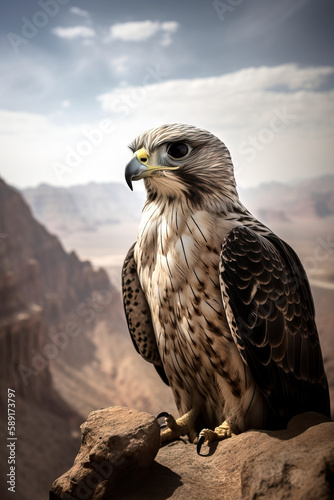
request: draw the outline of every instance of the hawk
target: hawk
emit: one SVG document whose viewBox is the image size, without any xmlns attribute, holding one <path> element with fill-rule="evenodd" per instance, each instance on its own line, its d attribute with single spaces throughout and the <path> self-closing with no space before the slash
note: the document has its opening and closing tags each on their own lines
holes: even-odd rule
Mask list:
<svg viewBox="0 0 334 500">
<path fill-rule="evenodd" d="M 292 248 L 253 216 L 239 200 L 230 154 L 224 143 L 207 131 L 184 124 L 170 124 L 144 132 L 130 145 L 133 155 L 125 170 L 125 179 L 132 190 L 132 181 L 144 179 L 147 196 L 136 242 L 130 249 L 123 264 L 122 279 L 124 305 L 129 331 L 135 348 L 144 359 L 153 364 L 160 376 L 171 388 L 180 416 L 177 420 L 165 413 L 167 428 L 162 431 L 161 439 L 164 443 L 186 434 L 193 443 L 198 439 L 198 451 L 204 441 L 220 440 L 252 428 L 264 429 L 284 427 L 292 416 L 307 411 L 315 411 L 330 416 L 329 392 L 315 320 L 314 306 L 308 281 L 300 260 Z"/>
</svg>

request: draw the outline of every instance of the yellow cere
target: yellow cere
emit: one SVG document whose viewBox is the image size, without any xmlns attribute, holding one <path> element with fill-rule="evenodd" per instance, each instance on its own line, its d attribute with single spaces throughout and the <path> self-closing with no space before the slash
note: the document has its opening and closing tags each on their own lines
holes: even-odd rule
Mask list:
<svg viewBox="0 0 334 500">
<path fill-rule="evenodd" d="M 134 154 L 140 162 L 147 166 L 148 169 L 167 170 L 175 170 L 179 168 L 178 166 L 173 167 L 163 166 L 152 166 L 147 164 L 148 162 L 148 157 L 149 159 L 147 152 L 144 148 L 140 148 L 142 149 L 137 150 Z"/>
</svg>

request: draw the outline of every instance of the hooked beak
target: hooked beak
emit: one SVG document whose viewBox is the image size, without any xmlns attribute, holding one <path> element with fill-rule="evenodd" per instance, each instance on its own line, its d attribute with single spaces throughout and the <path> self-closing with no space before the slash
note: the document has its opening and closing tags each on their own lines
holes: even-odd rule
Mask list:
<svg viewBox="0 0 334 500">
<path fill-rule="evenodd" d="M 134 153 L 133 157 L 130 161 L 126 166 L 125 171 L 125 178 L 127 183 L 131 190 L 133 190 L 132 184 L 132 180 L 139 180 L 145 177 L 149 177 L 153 175 L 157 171 L 171 170 L 175 170 L 180 167 L 156 166 L 152 166 L 148 165 L 149 158 L 145 148 L 141 148 Z"/>
<path fill-rule="evenodd" d="M 147 166 L 140 162 L 136 156 L 134 156 L 127 165 L 125 169 L 125 178 L 127 183 L 131 190 L 133 190 L 132 181 L 133 180 L 138 180 L 145 176 L 145 172 L 146 174 L 150 171 L 149 170 Z"/>
</svg>

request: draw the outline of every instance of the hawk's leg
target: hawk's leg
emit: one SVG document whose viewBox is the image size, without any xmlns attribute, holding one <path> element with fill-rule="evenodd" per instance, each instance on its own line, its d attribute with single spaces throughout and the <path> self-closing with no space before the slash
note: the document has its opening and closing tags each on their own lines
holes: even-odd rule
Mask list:
<svg viewBox="0 0 334 500">
<path fill-rule="evenodd" d="M 209 429 L 204 429 L 199 433 L 197 445 L 197 451 L 199 455 L 203 442 L 208 441 L 206 442 L 218 441 L 235 436 L 231 429 L 229 424 L 225 421 L 213 430 Z"/>
<path fill-rule="evenodd" d="M 165 416 L 166 420 L 167 428 L 161 431 L 161 443 L 172 441 L 179 438 L 181 436 L 188 435 L 190 442 L 196 442 L 197 438 L 197 434 L 195 428 L 195 421 L 197 416 L 197 412 L 192 409 L 191 410 L 176 420 L 172 415 L 168 414 L 164 414 L 161 416 Z"/>
</svg>

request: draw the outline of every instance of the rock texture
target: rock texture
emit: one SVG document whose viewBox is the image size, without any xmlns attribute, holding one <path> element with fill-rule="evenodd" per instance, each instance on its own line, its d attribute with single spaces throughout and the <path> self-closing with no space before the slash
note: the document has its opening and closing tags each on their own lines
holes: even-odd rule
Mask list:
<svg viewBox="0 0 334 500">
<path fill-rule="evenodd" d="M 143 473 L 152 463 L 158 451 L 160 442 L 160 430 L 158 422 L 149 414 L 121 407 L 111 407 L 92 412 L 85 423 L 81 427 L 82 437 L 80 450 L 71 469 L 53 483 L 50 493 L 50 500 L 56 500 L 66 498 L 83 498 L 91 500 L 109 499 L 120 481 L 133 484 L 138 481 Z"/>
<path fill-rule="evenodd" d="M 68 254 L 63 248 L 57 237 L 51 234 L 38 222 L 33 217 L 31 211 L 19 192 L 7 185 L 0 178 L 0 246 L 1 282 L 6 286 L 16 287 L 25 302 L 38 304 L 43 307 L 45 320 L 53 322 L 64 314 L 70 312 L 94 290 L 108 289 L 110 282 L 104 270 L 94 270 L 90 262 L 81 262 L 74 252 Z"/>
<path fill-rule="evenodd" d="M 253 500 L 262 498 L 276 500 L 329 500 L 334 498 L 334 424 L 325 417 L 315 413 L 308 413 L 292 418 L 286 430 L 272 431 L 249 431 L 226 441 L 203 446 L 201 456 L 196 455 L 196 447 L 185 440 L 180 440 L 162 447 L 144 477 L 135 478 L 128 473 L 126 479 L 116 471 L 115 478 L 119 477 L 118 485 L 114 481 L 114 477 L 106 478 L 109 488 L 108 494 L 85 497 L 94 500 L 100 499 L 135 500 L 166 500 L 170 498 L 184 500 Z M 54 483 L 50 496 L 50 500 L 61 499 L 61 493 L 75 490 L 65 489 L 71 480 L 75 486 L 91 469 L 92 460 L 99 462 L 108 459 L 110 450 L 115 450 L 112 461 L 117 461 L 126 472 L 129 453 L 129 435 L 132 436 L 135 459 L 130 461 L 132 474 L 135 468 L 149 465 L 149 455 L 137 451 L 143 446 L 152 446 L 150 458 L 152 462 L 156 449 L 156 429 L 153 418 L 135 411 L 116 408 L 110 408 L 101 412 L 93 412 L 88 422 L 82 426 L 83 436 L 83 444 L 73 468 Z M 99 431 L 103 437 L 104 447 L 98 445 Z M 140 434 L 138 428 L 147 429 Z M 90 458 L 86 457 L 93 448 Z M 96 422 L 97 428 L 92 427 Z M 126 426 L 123 419 L 127 419 Z"/>
</svg>

